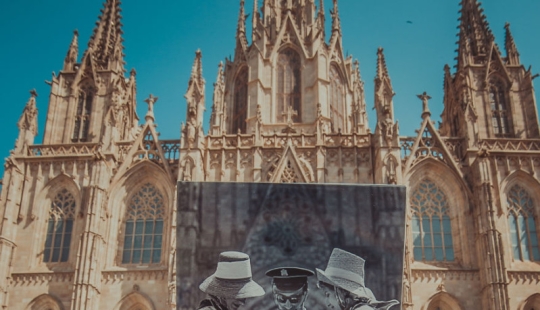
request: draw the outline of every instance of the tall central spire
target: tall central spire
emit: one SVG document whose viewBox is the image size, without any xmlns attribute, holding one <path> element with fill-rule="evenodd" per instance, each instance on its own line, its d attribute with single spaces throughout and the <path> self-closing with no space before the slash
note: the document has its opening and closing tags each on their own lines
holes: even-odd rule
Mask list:
<svg viewBox="0 0 540 310">
<path fill-rule="evenodd" d="M 482 9 L 477 1 L 478 0 L 462 0 L 461 4 L 461 8 L 459 40 L 459 53 L 463 56 L 474 56 L 485 55 L 493 42 L 494 38 Z M 459 66 L 464 65 L 459 58 L 458 63 Z"/>
<path fill-rule="evenodd" d="M 106 0 L 95 29 L 89 43 L 89 49 L 91 49 L 98 66 L 104 69 L 123 69 L 123 47 L 121 15 L 121 0 Z"/>
</svg>

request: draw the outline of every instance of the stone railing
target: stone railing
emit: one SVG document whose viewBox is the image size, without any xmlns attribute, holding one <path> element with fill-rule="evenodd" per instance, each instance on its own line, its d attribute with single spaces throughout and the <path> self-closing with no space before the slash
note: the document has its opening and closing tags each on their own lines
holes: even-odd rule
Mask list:
<svg viewBox="0 0 540 310">
<path fill-rule="evenodd" d="M 159 143 L 163 150 L 165 159 L 170 163 L 174 162 L 179 160 L 180 154 L 180 140 L 160 140 Z M 133 141 L 123 141 L 117 143 L 118 149 L 118 159 L 121 163 L 124 161 L 127 154 L 130 150 L 134 143 Z"/>
<path fill-rule="evenodd" d="M 261 138 L 262 140 L 262 147 L 273 148 L 280 148 L 285 146 L 291 141 L 292 145 L 299 147 L 312 147 L 317 145 L 317 134 L 296 134 L 276 133 L 274 134 L 263 134 Z M 241 135 L 212 136 L 208 136 L 209 148 L 249 148 L 255 146 L 255 135 Z M 370 144 L 370 138 L 368 135 L 346 134 L 341 134 L 324 134 L 322 138 L 326 146 L 332 146 L 337 147 L 341 146 L 348 147 L 368 147 Z"/>
<path fill-rule="evenodd" d="M 44 145 L 33 145 L 28 148 L 28 155 L 31 156 L 69 156 L 88 155 L 92 155 L 96 152 L 98 148 L 98 144 L 92 143 L 75 143 L 73 144 Z"/>
<path fill-rule="evenodd" d="M 165 158 L 170 162 L 172 162 L 177 161 L 180 157 L 180 140 L 161 140 L 159 141 L 163 150 Z"/>
<path fill-rule="evenodd" d="M 399 140 L 401 151 L 401 156 L 404 161 L 408 158 L 411 154 L 412 147 L 416 139 L 416 137 L 400 137 Z"/>
<path fill-rule="evenodd" d="M 536 139 L 532 140 L 516 139 L 482 139 L 478 144 L 478 149 L 486 149 L 492 151 L 520 151 L 518 152 L 527 151 L 540 151 L 540 140 Z"/>
<path fill-rule="evenodd" d="M 28 148 L 28 156 L 65 156 L 88 155 L 93 155 L 97 150 L 99 146 L 95 143 L 75 143 L 73 144 L 60 144 L 38 145 L 33 145 Z"/>
</svg>

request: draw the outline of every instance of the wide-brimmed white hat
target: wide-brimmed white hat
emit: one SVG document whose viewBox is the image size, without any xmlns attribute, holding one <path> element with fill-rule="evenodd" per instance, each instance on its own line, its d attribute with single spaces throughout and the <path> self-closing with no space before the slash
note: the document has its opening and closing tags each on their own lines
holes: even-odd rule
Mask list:
<svg viewBox="0 0 540 310">
<path fill-rule="evenodd" d="M 229 298 L 241 299 L 261 296 L 265 294 L 264 289 L 254 281 L 252 279 L 250 260 L 247 254 L 239 252 L 230 251 L 228 252 L 222 252 L 219 257 L 217 268 L 215 273 L 203 281 L 199 287 L 202 291 L 213 296 Z"/>
</svg>

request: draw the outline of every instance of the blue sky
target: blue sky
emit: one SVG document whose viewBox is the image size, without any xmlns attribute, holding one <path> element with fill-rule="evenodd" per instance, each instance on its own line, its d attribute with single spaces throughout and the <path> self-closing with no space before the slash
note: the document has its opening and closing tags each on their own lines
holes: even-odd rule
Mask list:
<svg viewBox="0 0 540 310">
<path fill-rule="evenodd" d="M 422 106 L 416 95 L 426 91 L 432 96 L 431 104 L 432 118 L 438 121 L 443 108 L 443 68 L 445 64 L 454 65 L 458 22 L 459 0 L 339 0 L 344 51 L 359 60 L 361 73 L 365 85 L 370 127 L 374 128 L 376 121 L 373 111 L 373 93 L 377 47 L 383 47 L 395 92 L 394 103 L 401 135 L 413 135 L 420 124 Z M 138 95 L 137 100 L 139 116 L 142 120 L 148 106 L 144 102 L 150 93 L 160 98 L 155 107 L 156 120 L 162 139 L 174 139 L 180 137 L 180 124 L 185 118 L 185 94 L 195 52 L 199 47 L 203 53 L 203 71 L 206 82 L 206 127 L 211 109 L 212 92 L 219 62 L 234 52 L 239 0 L 157 0 L 152 2 L 140 0 L 126 0 L 122 5 L 127 69 L 135 68 L 137 72 Z M 0 156 L 5 159 L 13 147 L 18 131 L 16 124 L 29 97 L 29 90 L 34 88 L 38 91 L 39 133 L 35 143 L 41 144 L 50 88 L 43 81 L 51 79 L 51 72 L 61 69 L 74 29 L 79 29 L 80 56 L 86 47 L 103 2 L 99 0 L 57 0 L 51 1 L 31 0 L 27 1 L 0 1 L 0 86 L 2 105 L 2 115 L 0 143 Z M 540 72 L 540 0 L 490 0 L 482 4 L 489 23 L 500 47 L 504 50 L 504 23 L 509 22 L 525 68 L 532 64 L 534 74 Z M 328 21 L 332 0 L 325 0 Z M 252 1 L 247 0 L 246 11 L 251 12 Z"/>
</svg>

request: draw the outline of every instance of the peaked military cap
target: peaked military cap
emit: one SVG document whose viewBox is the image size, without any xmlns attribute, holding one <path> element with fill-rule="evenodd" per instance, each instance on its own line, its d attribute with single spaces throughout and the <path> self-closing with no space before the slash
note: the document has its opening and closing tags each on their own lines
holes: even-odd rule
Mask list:
<svg viewBox="0 0 540 310">
<path fill-rule="evenodd" d="M 302 268 L 296 267 L 281 267 L 279 268 L 275 268 L 267 271 L 266 275 L 273 278 L 273 282 L 279 290 L 288 291 L 294 291 L 298 290 L 306 285 L 309 276 L 313 276 L 314 272 L 310 270 Z"/>
</svg>

